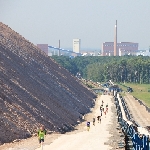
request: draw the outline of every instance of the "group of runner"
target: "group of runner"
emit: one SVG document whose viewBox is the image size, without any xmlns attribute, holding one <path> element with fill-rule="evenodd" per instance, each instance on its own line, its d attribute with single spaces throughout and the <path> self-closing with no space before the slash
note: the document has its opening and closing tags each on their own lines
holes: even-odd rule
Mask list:
<svg viewBox="0 0 150 150">
<path fill-rule="evenodd" d="M 106 118 L 106 114 L 108 111 L 108 103 L 106 104 L 106 108 L 104 108 L 104 101 L 102 99 L 102 105 L 101 103 L 100 109 L 101 117 L 103 112 L 105 114 L 105 118 Z"/>
<path fill-rule="evenodd" d="M 106 119 L 106 113 L 108 113 L 108 102 L 105 106 L 107 107 L 104 108 L 104 102 L 102 99 L 102 102 L 100 106 L 100 115 L 97 116 L 97 119 L 98 123 L 101 123 L 101 118 L 104 113 L 105 117 Z M 91 122 L 87 121 L 87 131 L 89 131 L 90 127 L 90 123 Z M 93 124 L 95 127 L 95 121 L 96 121 L 94 117 L 93 119 Z"/>
<path fill-rule="evenodd" d="M 97 116 L 97 119 L 98 123 L 101 123 L 101 118 L 104 112 L 105 115 L 105 119 L 106 118 L 106 114 L 108 111 L 108 102 L 105 106 L 107 107 L 104 108 L 104 102 L 102 99 L 102 102 L 100 106 L 100 115 Z M 39 141 L 40 147 L 41 145 L 44 141 L 44 138 L 46 134 L 46 130 L 45 130 L 44 126 L 41 126 L 37 133 Z M 91 130 L 90 129 L 90 123 L 91 122 L 87 121 L 87 131 Z M 95 118 L 93 118 L 93 124 L 95 127 L 95 122 L 96 122 Z"/>
<path fill-rule="evenodd" d="M 102 99 L 102 102 L 100 106 L 100 115 L 98 117 L 97 115 L 98 123 L 100 122 L 101 124 L 101 118 L 104 112 L 104 114 L 106 119 L 106 114 L 108 111 L 108 103 L 106 104 L 106 108 L 104 108 L 104 101 Z"/>
</svg>

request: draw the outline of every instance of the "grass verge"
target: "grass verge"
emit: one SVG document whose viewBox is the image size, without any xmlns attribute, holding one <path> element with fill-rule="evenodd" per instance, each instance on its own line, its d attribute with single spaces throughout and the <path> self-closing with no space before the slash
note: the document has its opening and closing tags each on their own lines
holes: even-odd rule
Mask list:
<svg viewBox="0 0 150 150">
<path fill-rule="evenodd" d="M 146 105 L 150 107 L 150 84 L 141 84 L 127 83 L 118 83 L 119 87 L 122 88 L 123 91 L 127 91 L 127 87 L 131 87 L 133 90 L 132 94 L 131 92 L 130 94 L 139 99 L 143 101 Z"/>
</svg>

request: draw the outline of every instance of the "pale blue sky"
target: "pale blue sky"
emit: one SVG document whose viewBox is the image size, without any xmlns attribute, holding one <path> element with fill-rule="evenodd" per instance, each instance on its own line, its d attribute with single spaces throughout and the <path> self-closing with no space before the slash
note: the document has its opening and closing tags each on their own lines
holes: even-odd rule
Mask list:
<svg viewBox="0 0 150 150">
<path fill-rule="evenodd" d="M 118 20 L 118 42 L 135 42 L 139 43 L 139 49 L 148 49 L 150 45 L 150 0 L 0 0 L 0 21 L 6 24 L 24 37 L 30 41 L 35 44 L 47 44 L 58 47 L 58 40 L 60 39 L 62 48 L 72 48 L 72 44 L 73 38 L 81 38 L 81 50 L 85 48 L 94 49 L 101 49 L 102 42 L 109 42 L 114 41 L 114 29 L 115 21 Z"/>
</svg>

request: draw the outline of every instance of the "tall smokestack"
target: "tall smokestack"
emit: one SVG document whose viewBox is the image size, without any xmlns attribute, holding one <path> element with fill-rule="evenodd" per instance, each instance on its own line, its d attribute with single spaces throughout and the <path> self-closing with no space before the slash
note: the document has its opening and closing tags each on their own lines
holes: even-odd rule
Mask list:
<svg viewBox="0 0 150 150">
<path fill-rule="evenodd" d="M 115 29 L 115 33 L 114 46 L 114 56 L 118 55 L 117 54 L 117 21 L 116 19 Z"/>
<path fill-rule="evenodd" d="M 58 56 L 60 56 L 60 39 L 59 41 L 59 45 Z"/>
</svg>

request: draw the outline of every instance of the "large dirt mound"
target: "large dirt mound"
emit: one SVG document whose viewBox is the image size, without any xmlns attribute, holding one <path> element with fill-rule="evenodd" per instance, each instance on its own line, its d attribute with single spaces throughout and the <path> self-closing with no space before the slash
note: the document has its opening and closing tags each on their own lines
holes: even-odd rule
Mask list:
<svg viewBox="0 0 150 150">
<path fill-rule="evenodd" d="M 0 135 L 0 143 L 9 142 L 18 139 L 29 137 L 36 131 L 40 124 L 45 125 L 46 129 L 53 131 L 60 132 L 63 130 L 71 130 L 77 123 L 80 113 L 84 114 L 89 112 L 94 103 L 92 99 L 96 97 L 93 92 L 88 90 L 78 79 L 73 76 L 65 69 L 60 66 L 34 45 L 28 41 L 20 35 L 7 26 L 0 22 Z"/>
</svg>

